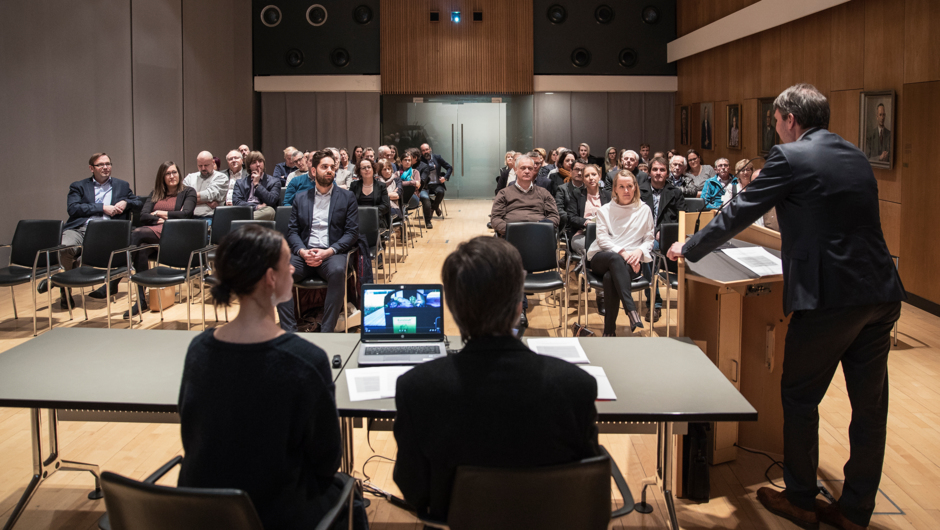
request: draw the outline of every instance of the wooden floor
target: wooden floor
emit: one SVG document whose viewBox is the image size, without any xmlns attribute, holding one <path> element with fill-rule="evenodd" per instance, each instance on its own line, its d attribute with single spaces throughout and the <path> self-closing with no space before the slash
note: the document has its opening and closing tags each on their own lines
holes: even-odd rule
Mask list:
<svg viewBox="0 0 940 530">
<path fill-rule="evenodd" d="M 900 344 L 890 355 L 891 397 L 886 463 L 873 528 L 940 528 L 940 319 L 904 304 L 900 324 Z M 140 479 L 181 451 L 178 424 L 154 424 L 61 422 L 60 427 L 61 451 L 66 459 L 99 464 L 103 469 Z M 765 457 L 739 451 L 736 462 L 711 467 L 711 501 L 703 504 L 678 500 L 678 517 L 683 528 L 797 528 L 765 511 L 755 499 L 757 488 L 768 484 L 763 473 L 771 462 Z M 434 229 L 427 231 L 399 266 L 394 282 L 439 282 L 442 260 L 463 240 L 492 233 L 485 228 L 490 201 L 447 201 L 448 219 L 434 221 Z M 93 482 L 89 473 L 57 472 L 41 486 L 16 528 L 93 529 L 105 503 L 86 499 Z M 0 518 L 5 521 L 31 476 L 30 429 L 26 410 L 0 408 Z M 848 450 L 847 430 L 850 412 L 843 376 L 838 372 L 821 406 L 819 474 L 831 491 L 838 491 Z M 656 439 L 651 435 L 601 435 L 601 443 L 610 451 L 627 478 L 636 498 L 640 495 L 639 480 L 655 471 Z M 367 439 L 365 429 L 355 429 L 356 477 L 367 475 L 376 486 L 397 494 L 390 461 L 376 458 L 363 465 L 373 454 L 395 459 L 396 445 L 390 432 L 372 431 Z M 14 321 L 9 289 L 0 293 L 0 352 L 32 338 L 31 297 L 27 285 L 15 289 L 20 318 Z M 557 335 L 558 311 L 555 299 L 530 301 L 528 336 Z M 420 529 L 412 517 L 376 498 L 368 510 L 372 529 Z M 652 515 L 631 514 L 612 523 L 615 528 L 664 528 L 662 497 L 650 489 L 655 509 Z M 89 321 L 83 321 L 80 308 L 73 322 L 54 304 L 53 314 L 58 326 L 106 327 L 103 301 L 88 300 Z M 186 329 L 186 306 L 177 305 L 167 310 L 162 325 L 158 313 L 146 313 L 144 327 L 156 329 Z M 119 318 L 126 307 L 126 286 L 122 283 L 117 307 L 113 308 L 118 328 L 128 324 Z M 591 300 L 592 328 L 600 332 L 601 320 Z M 775 467 L 769 474 L 776 484 L 782 484 L 781 471 Z M 458 333 L 449 313 L 445 322 L 448 334 Z M 622 315 L 618 335 L 628 334 L 626 318 Z M 175 471 L 160 483 L 175 485 Z M 568 325 L 574 321 L 574 300 L 568 312 Z M 654 329 L 664 335 L 665 318 Z"/>
</svg>

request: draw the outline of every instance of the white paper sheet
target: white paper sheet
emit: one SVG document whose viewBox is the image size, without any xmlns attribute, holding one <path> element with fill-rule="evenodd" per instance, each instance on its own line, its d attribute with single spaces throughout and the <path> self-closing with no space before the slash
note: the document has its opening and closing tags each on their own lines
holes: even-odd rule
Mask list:
<svg viewBox="0 0 940 530">
<path fill-rule="evenodd" d="M 558 338 L 532 338 L 527 340 L 527 344 L 530 349 L 539 354 L 555 357 L 576 364 L 589 364 L 590 362 L 580 344 L 578 338 L 572 338 L 560 337 Z"/>
<path fill-rule="evenodd" d="M 616 396 L 603 367 L 597 366 L 579 366 L 584 370 L 595 378 L 597 382 L 598 392 L 596 400 L 600 401 L 616 401 Z"/>
<path fill-rule="evenodd" d="M 374 367 L 345 370 L 350 400 L 354 402 L 359 401 L 378 399 L 394 398 L 397 379 L 412 368 L 412 366 L 388 366 L 386 367 Z"/>
<path fill-rule="evenodd" d="M 772 254 L 762 247 L 746 247 L 742 248 L 733 248 L 723 249 L 724 253 L 759 276 L 765 276 L 778 275 L 782 274 L 782 263 L 780 259 Z"/>
</svg>

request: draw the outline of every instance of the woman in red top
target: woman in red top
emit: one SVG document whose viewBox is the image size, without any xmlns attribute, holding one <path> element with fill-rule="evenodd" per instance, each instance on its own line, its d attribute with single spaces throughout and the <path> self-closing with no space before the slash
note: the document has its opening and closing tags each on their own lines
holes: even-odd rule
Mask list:
<svg viewBox="0 0 940 530">
<path fill-rule="evenodd" d="M 177 165 L 171 161 L 165 161 L 158 169 L 154 190 L 143 206 L 140 217 L 141 226 L 132 231 L 132 245 L 142 245 L 159 243 L 164 222 L 169 219 L 192 219 L 197 199 L 196 190 L 183 184 Z M 154 247 L 136 253 L 134 266 L 137 273 L 148 270 L 150 257 L 157 251 Z M 149 310 L 142 285 L 138 287 L 138 298 L 143 310 Z M 138 315 L 138 305 L 135 303 L 132 309 L 134 315 Z M 129 314 L 125 311 L 124 318 L 129 318 Z"/>
</svg>

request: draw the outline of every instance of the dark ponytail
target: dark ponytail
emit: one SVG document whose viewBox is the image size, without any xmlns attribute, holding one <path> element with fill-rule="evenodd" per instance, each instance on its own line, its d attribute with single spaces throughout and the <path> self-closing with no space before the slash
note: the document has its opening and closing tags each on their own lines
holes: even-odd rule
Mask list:
<svg viewBox="0 0 940 530">
<path fill-rule="evenodd" d="M 210 290 L 216 305 L 227 306 L 231 304 L 232 295 L 243 296 L 251 293 L 270 267 L 276 269 L 281 258 L 282 246 L 284 239 L 280 232 L 254 224 L 249 224 L 229 233 L 223 238 L 216 252 L 214 274 L 217 283 Z"/>
</svg>

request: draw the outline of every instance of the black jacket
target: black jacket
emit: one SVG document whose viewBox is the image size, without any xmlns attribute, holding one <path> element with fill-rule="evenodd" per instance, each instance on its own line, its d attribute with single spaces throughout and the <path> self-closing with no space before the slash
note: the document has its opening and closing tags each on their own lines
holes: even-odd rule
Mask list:
<svg viewBox="0 0 940 530">
<path fill-rule="evenodd" d="M 579 230 L 584 229 L 588 221 L 584 218 L 587 196 L 583 188 L 575 188 L 571 194 L 571 200 L 566 204 L 568 224 L 567 227 L 569 239 Z M 610 202 L 612 195 L 610 190 L 601 188 L 599 192 L 601 204 L 604 205 Z"/>
<path fill-rule="evenodd" d="M 446 189 L 445 183 L 438 182 L 438 178 L 443 177 L 447 181 L 450 177 L 454 168 L 439 155 L 432 153 L 431 160 L 422 159 L 422 163 L 426 165 L 428 169 L 427 174 L 428 182 L 422 181 L 422 186 L 430 185 L 433 186 L 440 186 Z M 441 174 L 440 168 L 444 168 L 444 174 Z M 422 174 L 423 179 L 426 176 Z"/>
<path fill-rule="evenodd" d="M 85 224 L 90 217 L 103 214 L 103 204 L 95 204 L 94 177 L 90 177 L 71 183 L 67 198 L 67 209 L 69 217 L 64 227 L 65 230 L 75 229 Z M 141 207 L 141 199 L 135 195 L 126 181 L 111 177 L 112 192 L 110 205 L 114 205 L 123 200 L 128 204 L 122 213 L 110 219 L 130 219 L 132 209 Z"/>
<path fill-rule="evenodd" d="M 396 394 L 397 415 L 394 428 L 398 451 L 393 477 L 406 500 L 420 512 L 446 520 L 453 480 L 458 466 L 467 465 L 495 467 L 530 467 L 562 464 L 597 455 L 599 451 L 595 403 L 597 388 L 595 380 L 577 366 L 558 359 L 535 354 L 517 339 L 509 337 L 489 337 L 471 340 L 460 353 L 417 366 L 398 379 Z"/>
<path fill-rule="evenodd" d="M 663 223 L 678 223 L 679 219 L 679 212 L 685 210 L 685 200 L 681 189 L 675 187 L 667 180 L 660 196 L 660 202 L 659 211 L 653 216 L 657 233 Z M 651 212 L 656 212 L 654 205 L 654 201 L 651 182 L 647 181 L 645 184 L 641 184 L 641 200 L 647 204 Z"/>
<path fill-rule="evenodd" d="M 167 212 L 168 219 L 189 219 L 193 217 L 193 213 L 197 202 L 197 194 L 194 188 L 186 187 L 178 193 L 175 205 L 173 210 Z M 152 194 L 147 199 L 142 208 L 140 218 L 140 226 L 148 226 L 157 224 L 159 218 L 151 214 L 155 205 Z"/>
<path fill-rule="evenodd" d="M 795 142 L 773 146 L 760 175 L 730 202 L 718 215 L 684 245 L 683 254 L 694 263 L 747 227 L 775 206 L 781 235 L 784 287 L 783 303 L 786 315 L 792 311 L 875 304 L 904 300 L 906 296 L 895 266 L 885 243 L 881 226 L 877 185 L 870 164 L 862 151 L 839 136 L 824 129 L 812 129 Z"/>
<path fill-rule="evenodd" d="M 349 191 L 333 185 L 330 201 L 328 236 L 329 244 L 336 254 L 345 253 L 355 248 L 359 239 L 358 206 L 355 195 Z M 292 254 L 296 254 L 302 249 L 307 249 L 310 236 L 313 217 L 313 210 L 317 189 L 314 187 L 295 195 L 292 204 L 291 216 L 288 227 L 287 240 Z"/>
<path fill-rule="evenodd" d="M 257 186 L 255 186 L 255 197 L 260 201 L 260 205 L 276 208 L 279 206 L 280 196 L 281 181 L 270 175 L 265 174 L 260 179 Z M 250 193 L 253 179 L 249 176 L 235 181 L 235 187 L 232 201 L 234 206 L 249 205 L 248 200 Z"/>
<path fill-rule="evenodd" d="M 349 187 L 349 191 L 355 195 L 358 206 L 378 207 L 379 223 L 382 229 L 388 229 L 388 217 L 390 210 L 390 200 L 386 186 L 377 180 L 374 180 L 372 195 L 364 195 L 362 189 L 363 184 L 361 179 L 350 183 Z"/>
</svg>

